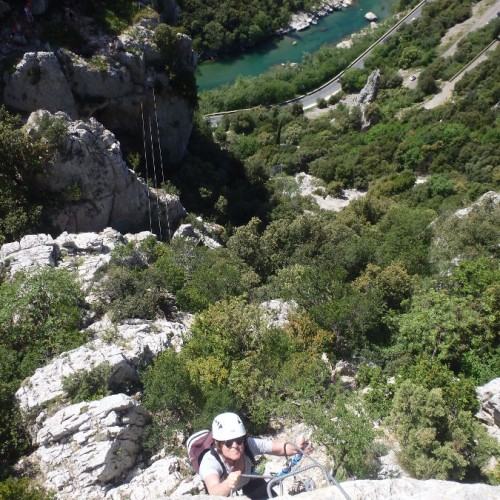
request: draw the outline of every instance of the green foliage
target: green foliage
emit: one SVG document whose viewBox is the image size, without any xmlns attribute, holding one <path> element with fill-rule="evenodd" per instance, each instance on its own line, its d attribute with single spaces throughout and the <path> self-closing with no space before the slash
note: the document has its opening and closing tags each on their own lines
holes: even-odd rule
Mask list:
<svg viewBox="0 0 500 500">
<path fill-rule="evenodd" d="M 93 18 L 101 28 L 107 31 L 108 33 L 117 35 L 124 31 L 127 27 L 131 25 L 134 20 L 139 8 L 135 2 L 131 2 L 127 0 L 117 0 L 110 3 L 103 0 L 90 0 L 84 4 L 84 14 Z"/>
<path fill-rule="evenodd" d="M 180 58 L 182 54 L 179 35 L 183 31 L 178 28 L 172 27 L 160 22 L 155 29 L 153 39 L 163 57 L 163 61 L 166 66 L 166 71 L 169 76 L 171 85 L 181 93 L 195 107 L 197 103 L 196 81 L 195 77 L 191 71 L 184 68 Z"/>
<path fill-rule="evenodd" d="M 83 295 L 73 275 L 65 270 L 56 270 L 48 268 L 27 275 L 19 273 L 11 280 L 7 280 L 0 284 L 0 464 L 0 470 L 6 474 L 11 466 L 21 454 L 29 449 L 29 442 L 22 429 L 20 416 L 14 404 L 14 394 L 19 387 L 23 379 L 31 375 L 36 369 L 49 361 L 53 357 L 67 350 L 77 347 L 87 340 L 86 334 L 81 332 Z"/>
<path fill-rule="evenodd" d="M 149 319 L 154 319 L 159 315 L 167 315 L 171 313 L 174 300 L 173 296 L 184 286 L 185 272 L 182 264 L 178 262 L 175 252 L 171 248 L 157 244 L 155 238 L 144 242 L 138 247 L 131 245 L 118 246 L 113 252 L 109 268 L 104 278 L 100 283 L 100 291 L 104 300 L 94 305 L 98 312 L 103 313 L 107 310 L 115 322 L 131 317 Z"/>
<path fill-rule="evenodd" d="M 28 478 L 23 478 L 19 479 L 13 478 L 9 478 L 0 482 L 0 497 L 3 500 L 17 500 L 22 498 L 24 500 L 51 500 L 55 498 L 55 494 L 48 491 L 33 481 Z"/>
<path fill-rule="evenodd" d="M 91 401 L 100 399 L 111 394 L 109 386 L 109 382 L 112 371 L 112 366 L 106 362 L 99 365 L 90 371 L 76 372 L 67 377 L 63 378 L 62 385 L 63 390 L 67 393 L 70 399 L 73 404 L 85 401 Z"/>
<path fill-rule="evenodd" d="M 347 93 L 352 93 L 359 92 L 365 85 L 367 80 L 368 74 L 367 70 L 363 69 L 353 68 L 348 68 L 344 73 L 340 79 L 340 82 L 342 86 L 342 90 Z"/>
<path fill-rule="evenodd" d="M 338 391 L 333 385 L 327 392 L 323 404 L 305 405 L 300 411 L 306 423 L 315 429 L 313 439 L 326 447 L 333 470 L 333 475 L 340 479 L 351 477 L 361 477 L 368 478 L 373 476 L 377 468 L 375 439 L 376 435 L 373 426 L 360 401 L 356 396 Z"/>
<path fill-rule="evenodd" d="M 19 118 L 8 113 L 2 105 L 0 109 L 0 243 L 18 238 L 34 230 L 40 222 L 41 206 L 39 196 L 29 186 L 26 180 L 41 170 L 41 162 L 39 158 L 43 158 L 44 154 L 40 144 L 30 139 L 21 127 L 21 122 Z"/>
<path fill-rule="evenodd" d="M 395 394 L 393 408 L 391 415 L 396 434 L 402 446 L 401 458 L 403 465 L 418 478 L 425 479 L 431 477 L 446 480 L 461 480 L 467 476 L 479 479 L 481 475 L 481 468 L 487 463 L 491 452 L 498 453 L 498 447 L 478 422 L 473 420 L 473 416 L 470 412 L 458 409 L 453 411 L 445 395 L 445 390 L 441 388 L 429 389 L 408 380 L 401 384 Z"/>
<path fill-rule="evenodd" d="M 288 24 L 291 13 L 310 8 L 312 3 L 306 0 L 286 0 L 276 3 L 266 3 L 259 0 L 251 0 L 243 5 L 239 2 L 231 1 L 221 9 L 219 4 L 211 0 L 207 1 L 195 0 L 184 0 L 180 3 L 181 9 L 180 22 L 189 32 L 194 41 L 194 48 L 203 55 L 218 52 L 231 52 L 242 47 L 248 47 L 266 39 Z"/>
<path fill-rule="evenodd" d="M 463 259 L 471 259 L 483 256 L 496 257 L 498 250 L 500 219 L 500 206 L 492 201 L 485 200 L 485 203 L 474 205 L 466 217 L 460 217 L 454 214 L 449 214 L 437 220 L 433 230 L 434 236 L 431 251 L 431 258 L 441 270 L 449 269 L 451 262 L 458 258 Z"/>
<path fill-rule="evenodd" d="M 188 275 L 186 283 L 176 296 L 181 307 L 191 311 L 201 311 L 217 301 L 247 293 L 259 283 L 259 278 L 253 270 L 237 257 L 224 249 L 212 250 L 201 248 L 195 250 L 195 261 Z"/>
<path fill-rule="evenodd" d="M 13 348 L 25 355 L 18 369 L 21 376 L 28 376 L 36 368 L 61 352 L 79 346 L 85 339 L 85 335 L 79 332 L 82 316 L 83 295 L 73 275 L 65 270 L 44 269 L 27 275 L 20 273 L 11 281 L 0 284 L 0 336 L 3 345 Z"/>
<path fill-rule="evenodd" d="M 182 357 L 172 350 L 168 350 L 158 356 L 143 374 L 142 381 L 144 389 L 143 406 L 154 415 L 153 425 L 148 438 L 147 447 L 152 450 L 158 450 L 163 444 L 172 448 L 175 444 L 174 434 L 176 430 L 182 428 L 182 423 L 189 420 L 193 417 L 200 402 L 200 392 L 191 381 L 186 365 Z"/>
</svg>

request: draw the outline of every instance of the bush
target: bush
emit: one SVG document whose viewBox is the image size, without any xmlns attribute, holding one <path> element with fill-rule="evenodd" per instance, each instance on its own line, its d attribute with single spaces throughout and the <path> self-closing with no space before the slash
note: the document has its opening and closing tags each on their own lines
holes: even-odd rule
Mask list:
<svg viewBox="0 0 500 500">
<path fill-rule="evenodd" d="M 491 453 L 498 454 L 498 445 L 475 420 L 471 413 L 463 410 L 453 411 L 446 399 L 444 390 L 440 388 L 429 389 L 407 380 L 396 390 L 391 418 L 402 447 L 401 458 L 403 465 L 419 479 L 433 478 L 445 480 L 463 480 L 467 475 L 470 479 L 481 480 L 481 470 L 487 463 Z"/>
<path fill-rule="evenodd" d="M 78 403 L 84 401 L 89 401 L 98 400 L 111 394 L 109 386 L 110 377 L 112 372 L 112 368 L 108 361 L 99 365 L 90 371 L 76 372 L 68 376 L 63 378 L 62 387 L 64 391 L 68 394 L 72 404 Z"/>
<path fill-rule="evenodd" d="M 52 500 L 55 498 L 55 494 L 48 491 L 28 478 L 23 478 L 19 479 L 13 478 L 8 478 L 7 480 L 0 482 L 0 498 L 3 500 Z"/>
</svg>

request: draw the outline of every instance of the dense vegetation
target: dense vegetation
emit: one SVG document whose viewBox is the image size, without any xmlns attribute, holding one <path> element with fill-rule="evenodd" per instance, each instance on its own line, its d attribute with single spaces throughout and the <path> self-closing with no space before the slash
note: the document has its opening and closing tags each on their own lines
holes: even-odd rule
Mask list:
<svg viewBox="0 0 500 500">
<path fill-rule="evenodd" d="M 203 56 L 235 51 L 253 45 L 268 38 L 279 30 L 287 26 L 292 13 L 301 10 L 307 10 L 318 2 L 314 0 L 282 0 L 271 2 L 260 0 L 252 0 L 245 2 L 234 0 L 227 0 L 221 3 L 213 0 L 179 0 L 179 5 L 181 9 L 179 22 L 192 36 L 194 48 Z"/>
<path fill-rule="evenodd" d="M 214 130 L 199 118 L 184 165 L 172 178 L 188 211 L 224 224 L 224 248 L 213 250 L 176 240 L 168 246 L 150 239 L 137 248 L 129 245 L 116 251 L 101 279 L 102 300 L 96 304 L 94 314 L 109 313 L 113 320 L 168 316 L 177 308 L 197 314 L 183 352 L 166 351 L 143 374 L 144 404 L 155 417 L 148 447 L 176 446 L 176 430 L 186 432 L 208 426 L 215 413 L 232 409 L 242 414 L 253 433 L 269 431 L 277 418 L 304 422 L 316 430 L 313 438 L 326 446 L 338 477 L 373 477 L 383 445 L 377 444 L 373 421 L 380 423 L 401 443 L 400 462 L 415 477 L 500 483 L 500 472 L 484 469 L 489 459 L 500 451 L 473 416 L 479 407 L 474 388 L 500 375 L 498 243 L 500 239 L 500 206 L 492 202 L 474 206 L 466 216 L 456 216 L 456 210 L 469 206 L 487 191 L 500 189 L 498 102 L 500 98 L 498 51 L 457 83 L 455 100 L 429 111 L 419 106 L 440 78 L 447 77 L 498 33 L 498 21 L 469 36 L 450 60 L 439 57 L 438 42 L 445 29 L 469 14 L 465 3 L 449 0 L 432 2 L 422 20 L 409 26 L 374 54 L 367 66 L 382 69 L 378 98 L 362 114 L 362 109 L 339 103 L 317 119 L 307 119 L 299 105 L 238 113 L 226 118 Z M 29 447 L 20 429 L 11 398 L 22 379 L 61 350 L 81 343 L 81 293 L 67 272 L 48 271 L 32 276 L 19 276 L 0 284 L 1 413 L 0 420 L 2 471 Z M 2 165 L 2 221 L 15 205 L 19 214 L 1 227 L 1 235 L 9 241 L 37 228 L 35 199 L 23 179 L 36 167 L 36 150 L 11 116 L 5 113 L 0 130 Z M 294 175 L 302 171 L 320 178 L 317 194 L 338 194 L 351 187 L 366 190 L 366 195 L 338 213 L 320 210 L 312 198 L 300 197 Z M 108 366 L 86 377 L 67 380 L 65 387 L 74 401 L 110 393 L 104 383 Z M 288 325 L 269 325 L 259 305 L 276 298 L 294 305 Z M 356 390 L 345 391 L 331 376 L 330 365 L 343 358 L 357 365 Z M 416 90 L 404 87 L 397 71 L 403 65 L 421 72 Z M 344 88 L 358 88 L 368 72 L 347 73 Z M 28 486 L 10 482 L 0 486 L 11 491 Z"/>
</svg>

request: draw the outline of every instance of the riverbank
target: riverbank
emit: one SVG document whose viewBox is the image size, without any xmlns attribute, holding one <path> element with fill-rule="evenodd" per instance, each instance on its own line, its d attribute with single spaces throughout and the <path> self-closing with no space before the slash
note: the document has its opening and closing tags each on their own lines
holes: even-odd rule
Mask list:
<svg viewBox="0 0 500 500">
<path fill-rule="evenodd" d="M 200 64 L 197 70 L 197 85 L 200 92 L 213 89 L 232 84 L 240 77 L 253 77 L 264 73 L 274 66 L 279 66 L 302 62 L 305 54 L 313 54 L 326 45 L 333 46 L 349 38 L 354 33 L 358 33 L 371 25 L 365 18 L 366 12 L 374 12 L 380 21 L 384 21 L 392 15 L 395 0 L 357 0 L 349 8 L 345 8 L 320 18 L 318 23 L 300 31 L 295 30 L 285 35 L 276 36 L 271 40 L 238 55 L 225 57 L 212 61 L 207 61 Z"/>
<path fill-rule="evenodd" d="M 277 35 L 286 34 L 295 31 L 301 31 L 309 27 L 318 23 L 319 19 L 341 9 L 346 8 L 352 5 L 353 0 L 324 0 L 321 5 L 313 9 L 309 12 L 300 12 L 292 15 L 292 19 L 288 28 L 278 31 Z"/>
</svg>

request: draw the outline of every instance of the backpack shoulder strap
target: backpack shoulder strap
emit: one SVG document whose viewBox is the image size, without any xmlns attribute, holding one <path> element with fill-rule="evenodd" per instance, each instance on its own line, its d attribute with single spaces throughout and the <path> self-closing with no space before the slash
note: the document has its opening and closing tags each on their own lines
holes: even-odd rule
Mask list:
<svg viewBox="0 0 500 500">
<path fill-rule="evenodd" d="M 252 465 L 252 467 L 255 467 L 256 466 L 256 462 L 255 457 L 248 444 L 248 438 L 245 438 L 245 444 L 244 451 L 251 461 Z"/>
<path fill-rule="evenodd" d="M 221 466 L 223 470 L 223 472 L 222 479 L 224 480 L 228 475 L 227 469 L 225 465 L 219 455 L 215 448 L 213 446 L 210 448 L 210 452 Z"/>
</svg>

